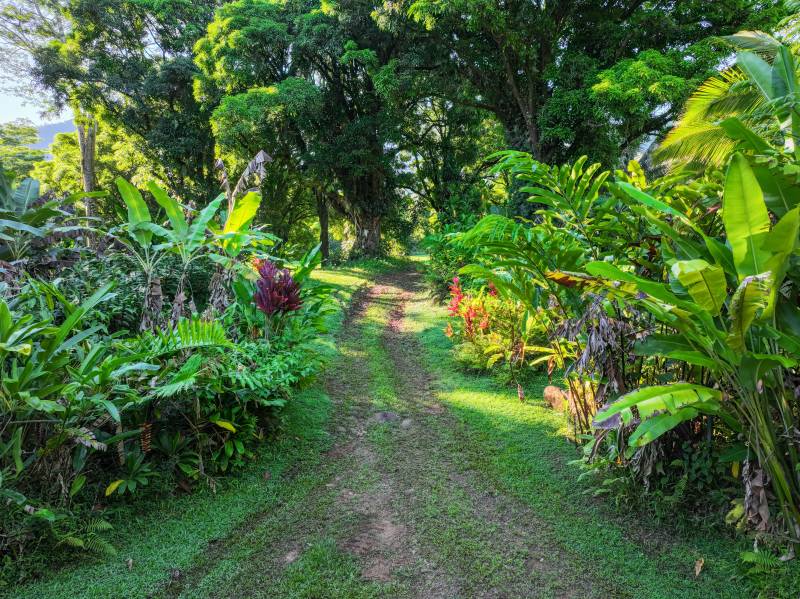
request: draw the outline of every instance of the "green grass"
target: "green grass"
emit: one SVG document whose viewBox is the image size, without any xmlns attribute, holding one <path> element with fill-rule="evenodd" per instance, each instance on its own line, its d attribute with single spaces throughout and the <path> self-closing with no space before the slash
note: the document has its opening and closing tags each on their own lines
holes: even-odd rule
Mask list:
<svg viewBox="0 0 800 599">
<path fill-rule="evenodd" d="M 562 416 L 537 405 L 519 403 L 515 391 L 488 377 L 470 376 L 459 371 L 451 356 L 451 344 L 442 331 L 445 325 L 444 311 L 423 304 L 410 316 L 423 343 L 428 367 L 439 378 L 439 396 L 462 425 L 452 432 L 469 466 L 485 474 L 495 488 L 529 505 L 550 529 L 544 533 L 551 536 L 567 553 L 571 562 L 563 564 L 563 570 L 580 569 L 590 573 L 593 579 L 614 597 L 751 597 L 756 592 L 741 575 L 738 553 L 753 545 L 715 531 L 677 534 L 669 524 L 653 522 L 646 514 L 621 514 L 600 500 L 595 500 L 586 494 L 587 486 L 577 480 L 580 470 L 567 463 L 578 457 L 575 448 L 564 438 L 565 426 Z M 768 578 L 770 586 L 762 590 L 766 596 L 795 596 L 800 584 L 800 569 L 793 563 Z M 706 562 L 701 575 L 694 579 L 694 562 L 700 558 Z M 529 398 L 541 397 L 543 382 L 539 388 L 527 390 Z"/>
<path fill-rule="evenodd" d="M 361 570 L 357 560 L 339 551 L 330 539 L 315 544 L 308 548 L 297 561 L 288 566 L 284 574 L 275 585 L 252 596 L 269 597 L 290 597 L 298 599 L 319 599 L 327 597 L 334 597 L 358 599 L 368 599 L 384 596 L 384 591 L 379 584 L 364 583 L 361 579 Z"/>
</svg>

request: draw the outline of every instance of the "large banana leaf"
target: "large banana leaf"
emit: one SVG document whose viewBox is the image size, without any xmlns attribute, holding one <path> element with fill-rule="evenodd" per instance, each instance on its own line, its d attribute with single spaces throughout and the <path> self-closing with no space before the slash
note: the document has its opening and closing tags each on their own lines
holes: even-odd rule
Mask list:
<svg viewBox="0 0 800 599">
<path fill-rule="evenodd" d="M 225 198 L 224 193 L 217 197 L 217 198 L 207 205 L 193 221 L 189 228 L 187 238 L 186 244 L 189 251 L 193 251 L 203 242 L 209 223 L 219 209 L 221 204 Z"/>
<path fill-rule="evenodd" d="M 694 301 L 713 316 L 719 315 L 727 295 L 727 285 L 724 272 L 720 266 L 712 265 L 701 259 L 676 261 L 671 268 L 672 273 L 687 290 Z"/>
<path fill-rule="evenodd" d="M 658 414 L 642 422 L 630 436 L 628 442 L 632 449 L 644 446 L 673 429 L 682 423 L 698 417 L 701 413 L 696 407 L 684 407 L 677 410 L 673 413 L 669 412 Z"/>
<path fill-rule="evenodd" d="M 236 200 L 234 208 L 228 216 L 222 232 L 225 238 L 222 243 L 226 252 L 233 256 L 237 255 L 241 250 L 245 238 L 244 234 L 247 229 L 254 218 L 261 204 L 261 197 L 260 193 L 254 192 L 249 192 Z"/>
<path fill-rule="evenodd" d="M 261 195 L 257 192 L 249 192 L 236 200 L 234 208 L 227 218 L 223 231 L 225 233 L 237 232 L 242 230 L 250 224 L 255 216 L 261 204 Z"/>
<path fill-rule="evenodd" d="M 786 83 L 779 77 L 775 77 L 772 66 L 756 54 L 751 52 L 742 52 L 737 55 L 736 63 L 748 77 L 752 83 L 756 86 L 763 96 L 769 100 L 773 100 L 777 97 L 781 97 L 786 95 Z"/>
<path fill-rule="evenodd" d="M 17 215 L 21 215 L 25 213 L 30 205 L 39 198 L 40 186 L 39 181 L 29 178 L 25 178 L 20 184 L 11 194 L 11 209 L 17 213 Z"/>
<path fill-rule="evenodd" d="M 695 349 L 683 336 L 675 335 L 652 334 L 642 341 L 635 344 L 634 351 L 635 355 L 650 356 L 660 356 L 693 364 L 713 369 L 717 367 L 717 362 L 703 353 Z"/>
<path fill-rule="evenodd" d="M 737 117 L 731 117 L 720 122 L 720 126 L 728 137 L 739 142 L 741 148 L 749 150 L 759 154 L 763 154 L 769 151 L 770 147 L 769 143 L 747 126 Z"/>
<path fill-rule="evenodd" d="M 188 226 L 182 208 L 178 202 L 171 197 L 152 180 L 148 184 L 148 188 L 157 202 L 165 211 L 173 229 L 179 237 L 185 236 L 188 231 Z"/>
<path fill-rule="evenodd" d="M 20 233 L 27 233 L 39 237 L 43 237 L 46 233 L 41 229 L 27 224 L 17 220 L 4 219 L 0 219 L 0 231 L 10 230 Z"/>
<path fill-rule="evenodd" d="M 600 427 L 612 417 L 619 415 L 625 424 L 633 423 L 633 407 L 637 409 L 639 415 L 642 420 L 628 440 L 632 448 L 640 447 L 649 443 L 682 423 L 703 414 L 719 415 L 736 430 L 739 425 L 722 410 L 722 394 L 719 390 L 688 383 L 641 388 L 625 395 L 597 414 L 594 421 L 596 427 Z"/>
<path fill-rule="evenodd" d="M 786 213 L 778 222 L 764 241 L 763 249 L 771 255 L 764 266 L 773 276 L 769 305 L 764 316 L 771 316 L 776 302 L 777 291 L 781 286 L 789 266 L 790 260 L 798 247 L 798 239 L 800 235 L 800 208 L 796 208 Z"/>
<path fill-rule="evenodd" d="M 762 315 L 768 306 L 772 285 L 772 274 L 768 272 L 760 275 L 748 277 L 744 279 L 732 297 L 729 310 L 731 325 L 731 329 L 728 338 L 728 343 L 734 351 L 743 352 L 746 348 L 746 336 L 753 322 Z"/>
<path fill-rule="evenodd" d="M 786 213 L 800 204 L 800 187 L 797 183 L 796 177 L 772 169 L 765 165 L 751 165 L 764 195 L 764 200 L 770 212 L 782 218 Z"/>
<path fill-rule="evenodd" d="M 780 96 L 785 96 L 793 94 L 797 91 L 797 79 L 795 59 L 789 47 L 785 45 L 781 45 L 777 50 L 772 66 L 773 84 L 773 88 L 776 92 L 780 92 Z"/>
<path fill-rule="evenodd" d="M 138 189 L 121 177 L 117 177 L 116 182 L 119 191 L 128 209 L 128 223 L 134 236 L 142 247 L 150 247 L 152 240 L 152 232 L 138 226 L 142 223 L 148 223 L 152 221 L 149 210 Z"/>
<path fill-rule="evenodd" d="M 737 153 L 733 157 L 727 173 L 723 203 L 723 221 L 728 242 L 732 249 L 734 262 L 740 282 L 747 276 L 757 275 L 765 271 L 770 253 L 762 247 L 770 229 L 770 219 L 760 186 L 749 164 L 743 155 Z"/>
<path fill-rule="evenodd" d="M 631 422 L 633 418 L 632 408 L 636 408 L 641 418 L 645 419 L 657 413 L 665 411 L 673 413 L 686 406 L 694 406 L 712 412 L 718 411 L 722 397 L 721 391 L 690 383 L 675 383 L 677 384 L 641 388 L 622 396 L 608 407 L 598 412 L 595 421 L 601 422 L 617 414 L 621 415 L 623 422 L 627 424 Z"/>
</svg>

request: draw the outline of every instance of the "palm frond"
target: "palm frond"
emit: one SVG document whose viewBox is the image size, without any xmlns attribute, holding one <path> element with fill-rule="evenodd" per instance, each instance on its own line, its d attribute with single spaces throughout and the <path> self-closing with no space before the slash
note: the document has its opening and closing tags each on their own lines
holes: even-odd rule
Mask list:
<svg viewBox="0 0 800 599">
<path fill-rule="evenodd" d="M 662 162 L 668 162 L 672 167 L 695 163 L 713 166 L 721 166 L 736 146 L 736 142 L 727 137 L 719 124 L 728 117 L 737 116 L 746 121 L 764 105 L 765 101 L 763 97 L 749 82 L 745 74 L 738 67 L 732 67 L 704 82 L 688 100 L 683 114 L 676 125 L 667 135 L 656 154 L 656 158 Z"/>
<path fill-rule="evenodd" d="M 723 129 L 718 124 L 710 123 L 697 123 L 680 127 L 673 130 L 655 155 L 661 163 L 668 163 L 673 167 L 695 164 L 720 167 L 733 154 L 737 142 L 726 135 Z"/>
<path fill-rule="evenodd" d="M 762 31 L 754 30 L 756 31 L 741 31 L 723 38 L 736 48 L 737 50 L 754 52 L 766 59 L 773 57 L 781 45 L 781 42 L 773 36 Z M 797 5 L 796 10 L 800 10 L 800 2 L 794 2 Z"/>
</svg>

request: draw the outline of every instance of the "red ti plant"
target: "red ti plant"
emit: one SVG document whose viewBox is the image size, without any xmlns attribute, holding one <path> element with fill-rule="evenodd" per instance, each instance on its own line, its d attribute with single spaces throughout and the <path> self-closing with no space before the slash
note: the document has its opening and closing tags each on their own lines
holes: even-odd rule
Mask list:
<svg viewBox="0 0 800 599">
<path fill-rule="evenodd" d="M 268 260 L 256 260 L 255 265 L 259 274 L 254 295 L 254 301 L 258 309 L 264 313 L 266 318 L 265 331 L 265 338 L 269 341 L 273 321 L 301 308 L 302 302 L 300 295 L 300 286 L 293 278 L 290 272 L 286 269 L 279 269 L 275 264 Z"/>
</svg>

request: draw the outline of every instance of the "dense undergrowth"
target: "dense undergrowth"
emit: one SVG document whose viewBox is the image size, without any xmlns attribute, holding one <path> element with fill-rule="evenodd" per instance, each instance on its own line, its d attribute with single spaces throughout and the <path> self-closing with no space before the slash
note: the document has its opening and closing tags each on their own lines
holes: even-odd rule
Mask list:
<svg viewBox="0 0 800 599">
<path fill-rule="evenodd" d="M 466 418 L 476 448 L 511 440 L 535 455 L 514 454 L 511 467 L 526 473 L 508 483 L 522 502 L 534 481 L 587 498 L 590 508 L 614 503 L 621 513 L 665 523 L 691 538 L 694 528 L 717 536 L 738 562 L 702 542 L 695 573 L 750 583 L 764 592 L 787 593 L 800 533 L 800 3 L 793 0 L 674 3 L 632 2 L 630 8 L 580 0 L 549 3 L 418 0 L 380 3 L 256 0 L 181 2 L 122 0 L 97 6 L 90 0 L 0 0 L 0 44 L 13 70 L 54 112 L 71 106 L 76 131 L 55 138 L 47 160 L 28 122 L 0 123 L 0 590 L 33 580 L 57 561 L 103 559 L 130 545 L 135 521 L 153 506 L 198 505 L 239 485 L 252 490 L 262 460 L 290 464 L 292 451 L 310 460 L 330 407 L 308 387 L 324 367 L 328 330 L 341 314 L 335 281 L 352 258 L 406 253 L 419 243 L 430 255 L 423 272 L 432 297 L 447 308 L 442 330 L 452 351 L 440 376 L 460 388 L 490 372 L 521 407 L 509 420 L 531 417 L 526 408 L 543 400 L 559 430 Z M 549 524 L 598 562 L 607 543 L 617 564 L 636 553 L 617 525 L 580 540 L 576 529 L 594 522 L 567 517 Z M 576 486 L 532 470 L 552 441 L 580 449 L 565 469 Z M 370 375 L 402 406 L 375 323 L 368 323 Z M 651 593 L 658 567 L 643 562 L 629 586 Z M 214 534 L 227 530 L 254 508 L 231 506 Z M 295 446 L 284 437 L 305 423 L 315 441 Z M 323 263 L 344 265 L 330 284 L 315 274 Z M 178 561 L 185 564 L 212 533 L 199 533 Z M 309 564 L 338 556 L 332 545 L 319 544 Z M 343 558 L 337 568 L 355 589 L 353 561 Z M 425 346 L 436 355 L 444 341 L 424 331 Z M 682 564 L 692 552 L 682 545 L 674 553 Z M 547 439 L 525 442 L 523 430 Z M 477 408 L 450 401 L 456 411 Z"/>
<path fill-rule="evenodd" d="M 187 211 L 153 184 L 148 199 L 122 179 L 118 188 L 128 208 L 127 220 L 112 228 L 78 228 L 84 235 L 52 240 L 48 247 L 22 243 L 65 228 L 71 217 L 53 202 L 42 204 L 36 196 L 38 186 L 25 184 L 2 199 L 17 218 L 18 237 L 2 246 L 14 261 L 4 263 L 5 280 L 0 291 L 0 495 L 5 506 L 0 519 L 0 582 L 6 588 L 40 574 L 56 561 L 82 554 L 115 554 L 114 531 L 145 506 L 161 497 L 207 489 L 214 492 L 230 474 L 247 467 L 283 426 L 285 407 L 311 382 L 324 364 L 319 342 L 336 307 L 333 287 L 311 277 L 321 260 L 319 246 L 295 260 L 275 253 L 276 238 L 250 226 L 261 199 L 256 193 L 230 198 L 229 212 L 218 215 L 224 194 L 199 211 Z M 73 255 L 56 271 L 48 259 L 55 250 Z M 167 217 L 164 226 L 150 218 L 153 204 Z"/>
<path fill-rule="evenodd" d="M 546 372 L 531 376 L 526 382 L 528 400 L 520 402 L 515 389 L 503 377 L 480 375 L 461 369 L 444 330 L 450 317 L 445 309 L 432 310 L 423 303 L 410 316 L 425 348 L 425 363 L 439 379 L 439 396 L 462 425 L 456 432 L 460 456 L 471 467 L 488 475 L 493 485 L 533 507 L 549 527 L 555 541 L 567 548 L 577 568 L 597 569 L 594 580 L 598 582 L 612 571 L 618 587 L 606 591 L 615 596 L 663 597 L 694 596 L 742 597 L 746 596 L 791 597 L 800 581 L 800 570 L 795 562 L 765 564 L 755 572 L 754 564 L 740 560 L 740 553 L 751 551 L 751 542 L 720 521 L 719 512 L 713 517 L 692 511 L 690 501 L 668 503 L 654 488 L 647 492 L 631 481 L 624 491 L 595 492 L 604 487 L 591 478 L 581 477 L 580 450 L 569 439 L 572 430 L 566 419 L 542 400 L 542 390 L 550 383 Z M 702 557 L 702 573 L 695 579 L 693 568 Z M 572 561 L 564 563 L 564 574 L 574 566 Z"/>
</svg>

